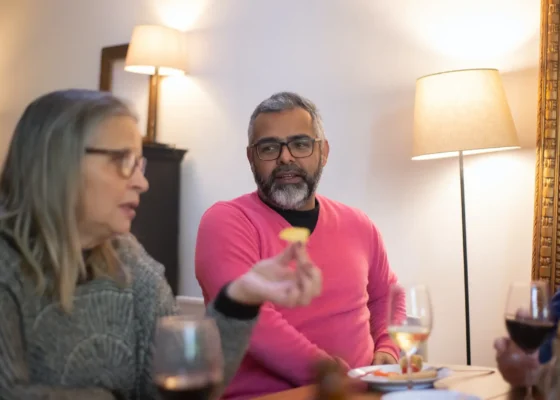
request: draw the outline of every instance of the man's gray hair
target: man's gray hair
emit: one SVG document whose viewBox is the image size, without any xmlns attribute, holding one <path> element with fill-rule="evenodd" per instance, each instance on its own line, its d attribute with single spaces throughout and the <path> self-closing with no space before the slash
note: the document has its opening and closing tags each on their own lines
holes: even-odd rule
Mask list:
<svg viewBox="0 0 560 400">
<path fill-rule="evenodd" d="M 248 131 L 248 135 L 249 143 L 252 143 L 254 136 L 254 124 L 256 119 L 260 114 L 267 113 L 275 113 L 298 108 L 303 109 L 309 113 L 311 117 L 314 131 L 317 138 L 322 139 L 325 137 L 323 125 L 321 117 L 315 104 L 308 99 L 294 92 L 280 92 L 274 94 L 260 103 L 251 115 Z"/>
</svg>

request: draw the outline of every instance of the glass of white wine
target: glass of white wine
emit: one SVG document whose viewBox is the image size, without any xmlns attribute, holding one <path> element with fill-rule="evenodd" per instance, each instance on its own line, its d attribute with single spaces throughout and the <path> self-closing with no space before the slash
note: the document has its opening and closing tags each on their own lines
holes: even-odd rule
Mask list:
<svg viewBox="0 0 560 400">
<path fill-rule="evenodd" d="M 426 341 L 431 333 L 432 325 L 432 309 L 431 300 L 428 288 L 423 285 L 404 286 L 397 284 L 391 286 L 389 293 L 388 310 L 388 332 L 394 343 L 406 354 L 408 382 L 408 388 L 412 389 L 412 376 L 411 356 L 416 353 L 420 344 Z"/>
</svg>

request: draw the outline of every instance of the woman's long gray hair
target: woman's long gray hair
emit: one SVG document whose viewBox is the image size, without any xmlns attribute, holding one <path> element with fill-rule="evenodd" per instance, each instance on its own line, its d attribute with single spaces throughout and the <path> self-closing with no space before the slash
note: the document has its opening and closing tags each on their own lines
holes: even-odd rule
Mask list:
<svg viewBox="0 0 560 400">
<path fill-rule="evenodd" d="M 74 292 L 79 281 L 93 277 L 106 276 L 122 282 L 123 274 L 114 248 L 109 240 L 91 251 L 88 260 L 84 260 L 78 228 L 81 216 L 82 162 L 88 137 L 92 134 L 102 121 L 114 116 L 129 116 L 136 119 L 135 115 L 125 103 L 110 94 L 91 90 L 70 89 L 52 92 L 38 98 L 27 107 L 16 126 L 0 181 L 0 196 L 3 210 L 0 216 L 0 232 L 11 237 L 23 257 L 22 269 L 34 279 L 39 294 L 49 291 L 59 300 L 63 309 L 71 311 Z"/>
</svg>

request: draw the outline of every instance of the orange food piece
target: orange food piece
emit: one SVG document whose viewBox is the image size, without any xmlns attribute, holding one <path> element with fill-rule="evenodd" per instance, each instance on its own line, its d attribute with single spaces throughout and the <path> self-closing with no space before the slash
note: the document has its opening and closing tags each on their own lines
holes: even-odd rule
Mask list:
<svg viewBox="0 0 560 400">
<path fill-rule="evenodd" d="M 419 372 L 422 370 L 423 366 L 423 360 L 421 356 L 419 355 L 412 355 L 411 358 L 411 372 Z M 399 363 L 401 367 L 403 374 L 407 374 L 407 360 L 404 356 L 400 361 Z"/>
<path fill-rule="evenodd" d="M 385 377 L 397 376 L 400 374 L 396 372 L 383 372 L 385 371 L 378 369 L 380 370 L 376 370 L 372 373 L 370 373 L 374 376 Z"/>
<path fill-rule="evenodd" d="M 300 227 L 290 227 L 284 229 L 279 233 L 279 237 L 283 240 L 294 243 L 297 242 L 306 243 L 310 234 L 310 230 L 308 228 Z"/>
</svg>

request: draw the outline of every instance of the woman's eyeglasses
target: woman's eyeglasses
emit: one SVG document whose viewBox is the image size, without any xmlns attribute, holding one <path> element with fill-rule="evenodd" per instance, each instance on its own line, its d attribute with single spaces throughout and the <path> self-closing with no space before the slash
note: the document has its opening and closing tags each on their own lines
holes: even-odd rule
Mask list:
<svg viewBox="0 0 560 400">
<path fill-rule="evenodd" d="M 95 148 L 85 148 L 86 154 L 97 154 L 109 156 L 116 164 L 119 168 L 119 171 L 124 178 L 129 179 L 133 175 L 137 168 L 144 174 L 147 162 L 146 158 L 142 156 L 139 157 L 129 150 L 119 150 Z"/>
</svg>

